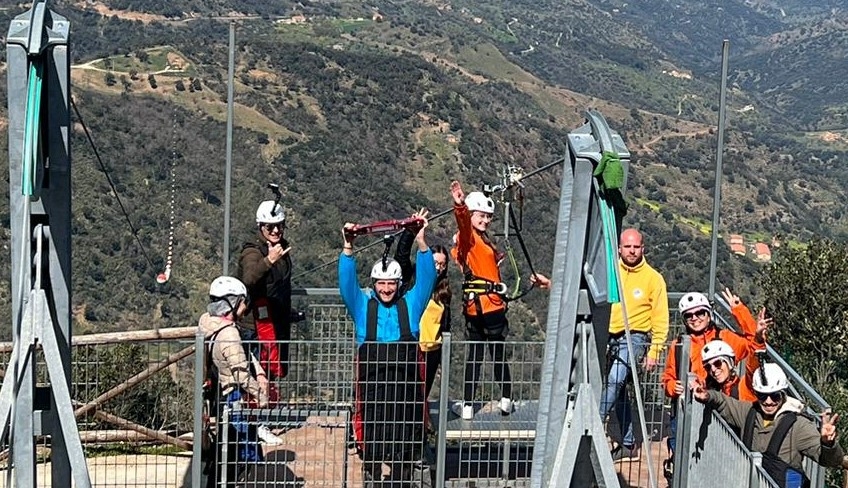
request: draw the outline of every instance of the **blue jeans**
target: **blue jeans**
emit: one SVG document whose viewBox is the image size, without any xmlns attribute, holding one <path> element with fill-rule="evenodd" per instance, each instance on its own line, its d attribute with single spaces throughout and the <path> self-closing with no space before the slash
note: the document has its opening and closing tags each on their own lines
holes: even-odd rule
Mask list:
<svg viewBox="0 0 848 488">
<path fill-rule="evenodd" d="M 673 455 L 676 447 L 677 420 L 676 410 L 677 405 L 677 399 L 673 399 L 672 414 L 670 420 L 669 431 L 669 435 L 667 439 L 667 444 L 669 452 Z"/>
<path fill-rule="evenodd" d="M 231 435 L 235 431 L 235 439 L 230 439 L 230 446 L 235 444 L 237 452 L 237 460 L 240 462 L 258 462 L 262 461 L 262 455 L 259 444 L 255 422 L 252 425 L 245 414 L 240 413 L 231 415 L 230 420 Z M 231 407 L 242 398 L 242 392 L 237 389 L 227 395 L 226 400 L 227 405 Z"/>
<path fill-rule="evenodd" d="M 623 444 L 631 448 L 635 443 L 635 438 L 633 430 L 631 406 L 628 398 L 626 384 L 631 379 L 630 370 L 630 358 L 625 334 L 620 337 L 611 337 L 608 343 L 608 353 L 611 360 L 607 381 L 601 398 L 600 411 L 602 423 L 614 407 L 623 437 Z M 637 365 L 641 362 L 650 344 L 648 333 L 632 332 L 630 335 L 633 348 L 633 352 Z"/>
</svg>

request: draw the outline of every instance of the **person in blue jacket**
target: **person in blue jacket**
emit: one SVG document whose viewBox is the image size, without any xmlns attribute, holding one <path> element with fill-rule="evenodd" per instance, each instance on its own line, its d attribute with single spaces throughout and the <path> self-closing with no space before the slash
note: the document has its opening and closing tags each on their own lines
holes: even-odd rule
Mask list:
<svg viewBox="0 0 848 488">
<path fill-rule="evenodd" d="M 383 258 L 372 266 L 371 275 L 373 289 L 366 292 L 360 288 L 356 273 L 356 260 L 353 254 L 353 236 L 344 231 L 355 226 L 349 223 L 343 228 L 344 248 L 339 260 L 339 286 L 342 299 L 354 322 L 357 351 L 355 405 L 353 420 L 355 437 L 369 483 L 384 487 L 401 486 L 413 476 L 413 468 L 420 459 L 424 432 L 425 402 L 418 344 L 419 325 L 436 280 L 436 271 L 432 253 L 425 241 L 426 221 L 415 237 L 418 248 L 416 259 L 415 284 L 401 297 L 399 293 L 402 273 L 398 262 L 390 258 Z M 385 462 L 392 472 L 386 480 L 382 479 L 382 466 Z"/>
</svg>

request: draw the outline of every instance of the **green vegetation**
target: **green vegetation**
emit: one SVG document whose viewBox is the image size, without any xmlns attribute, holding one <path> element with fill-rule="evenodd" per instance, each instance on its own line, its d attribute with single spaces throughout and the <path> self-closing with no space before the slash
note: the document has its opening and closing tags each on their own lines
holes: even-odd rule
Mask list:
<svg viewBox="0 0 848 488">
<path fill-rule="evenodd" d="M 371 19 L 334 19 L 331 23 L 338 28 L 340 32 L 348 34 L 370 27 L 373 22 Z"/>
<path fill-rule="evenodd" d="M 848 280 L 848 246 L 825 240 L 813 240 L 806 249 L 791 249 L 779 254 L 772 264 L 766 268 L 761 282 L 765 297 L 765 306 L 774 319 L 775 326 L 769 330 L 769 341 L 811 385 L 829 401 L 834 412 L 845 411 L 848 406 L 848 366 L 844 360 L 848 341 L 848 307 L 841 293 L 834 291 L 829 284 L 844 283 Z M 848 438 L 846 432 L 840 431 L 840 444 L 845 445 Z"/>
<path fill-rule="evenodd" d="M 403 216 L 423 205 L 439 211 L 450 206 L 445 189 L 453 177 L 474 188 L 492 182 L 503 163 L 517 163 L 530 170 L 566 154 L 566 132 L 580 124 L 584 109 L 597 107 L 623 136 L 633 156 L 627 198 L 634 203 L 624 223 L 641 226 L 653 248 L 650 261 L 664 272 L 671 289 L 704 289 L 707 267 L 697 266 L 709 244 L 717 104 L 716 57 L 710 44 L 722 25 L 739 25 L 724 13 L 704 19 L 708 27 L 680 30 L 682 11 L 694 16 L 704 8 L 686 0 L 677 12 L 662 12 L 654 5 L 630 6 L 627 19 L 594 9 L 561 10 L 552 0 L 503 2 L 457 0 L 448 11 L 408 0 L 376 5 L 384 21 L 372 21 L 373 8 L 351 1 L 302 5 L 287 1 L 264 5 L 244 1 L 150 0 L 135 3 L 115 0 L 109 7 L 181 18 L 187 21 L 140 23 L 129 15 L 101 17 L 72 4 L 59 4 L 75 28 L 74 64 L 107 57 L 95 66 L 110 70 L 112 87 L 105 86 L 106 73 L 75 70 L 74 94 L 153 264 L 145 261 L 81 133 L 74 132 L 75 320 L 79 330 L 94 331 L 191 324 L 202 307 L 202 289 L 220 265 L 228 20 L 215 17 L 239 11 L 237 59 L 233 247 L 252 236 L 251 214 L 269 180 L 285 185 L 298 286 L 333 284 L 333 267 L 304 273 L 336 257 L 339 223 Z M 828 120 L 797 124 L 776 101 L 799 100 L 799 86 L 815 92 L 817 79 L 768 97 L 738 89 L 730 92 L 722 228 L 767 242 L 778 233 L 791 249 L 815 236 L 848 237 L 848 205 L 839 197 L 848 180 L 844 148 L 804 134 L 837 118 L 836 111 L 818 112 L 821 100 L 803 107 L 792 101 L 798 120 Z M 550 265 L 559 177 L 555 170 L 528 182 L 526 207 L 527 239 L 541 271 Z M 177 217 L 173 280 L 163 287 L 151 280 L 163 268 L 168 237 L 170 162 L 176 160 Z M 735 4 L 731 10 L 757 33 L 733 46 L 741 51 L 788 25 Z M 753 295 L 753 264 L 720 250 L 721 280 Z M 736 81 L 750 86 L 762 70 L 741 52 Z M 145 75 L 165 68 L 169 54 L 181 56 L 190 73 Z M 454 225 L 447 219 L 433 223 L 434 241 L 448 242 Z M 523 318 L 536 324 L 546 304 L 534 296 Z M 457 139 L 453 144 L 429 122 L 444 124 Z M 307 17 L 304 24 L 277 23 L 299 13 Z M 8 281 L 0 285 L 0 302 L 8 303 Z M 519 336 L 538 336 L 539 330 L 515 330 Z M 847 103 L 833 95 L 827 102 L 836 108 Z M 773 72 L 773 83 L 781 86 L 788 80 Z"/>
</svg>

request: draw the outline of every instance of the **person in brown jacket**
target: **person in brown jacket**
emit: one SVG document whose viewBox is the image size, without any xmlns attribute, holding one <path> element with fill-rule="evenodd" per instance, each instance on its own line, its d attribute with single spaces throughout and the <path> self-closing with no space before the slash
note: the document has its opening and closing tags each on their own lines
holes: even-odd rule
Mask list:
<svg viewBox="0 0 848 488">
<path fill-rule="evenodd" d="M 803 413 L 804 407 L 800 401 L 787 395 L 789 384 L 786 374 L 776 363 L 766 363 L 759 368 L 754 376 L 753 386 L 758 401 L 751 403 L 738 400 L 714 390 L 708 390 L 695 381 L 690 384 L 695 399 L 714 408 L 730 426 L 740 430 L 743 442 L 750 451 L 763 453 L 762 466 L 778 485 L 785 488 L 801 488 L 809 485 L 802 464 L 803 457 L 807 457 L 825 467 L 841 467 L 844 454 L 837 441 L 836 423 L 839 415 L 827 411 L 822 414 L 822 424 L 820 429 Z"/>
<path fill-rule="evenodd" d="M 259 234 L 257 240 L 243 245 L 239 260 L 238 277 L 247 287 L 251 301 L 257 339 L 260 341 L 259 359 L 272 380 L 285 377 L 288 372 L 288 343 L 291 339 L 292 310 L 291 303 L 291 287 L 292 261 L 290 255 L 291 248 L 284 236 L 286 217 L 283 209 L 275 200 L 261 202 L 256 212 L 256 220 Z"/>
</svg>

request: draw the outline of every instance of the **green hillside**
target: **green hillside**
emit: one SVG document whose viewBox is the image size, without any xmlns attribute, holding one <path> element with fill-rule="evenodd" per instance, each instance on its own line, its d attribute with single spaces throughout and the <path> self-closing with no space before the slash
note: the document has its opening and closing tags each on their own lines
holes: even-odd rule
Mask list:
<svg viewBox="0 0 848 488">
<path fill-rule="evenodd" d="M 74 57 L 73 94 L 152 262 L 147 264 L 76 120 L 73 134 L 74 174 L 74 305 L 78 332 L 192 324 L 202 306 L 205 285 L 221 270 L 228 21 L 238 14 L 232 242 L 234 252 L 253 234 L 253 212 L 268 182 L 279 182 L 284 190 L 298 286 L 334 286 L 335 267 L 324 265 L 337 257 L 342 223 L 402 217 L 423 206 L 439 211 L 450 207 L 448 184 L 455 177 L 471 188 L 494 183 L 504 164 L 517 164 L 530 171 L 565 155 L 565 138 L 588 107 L 598 108 L 625 138 L 634 156 L 628 189 L 631 208 L 625 223 L 645 229 L 651 262 L 665 272 L 671 290 L 705 289 L 710 241 L 703 228 L 711 216 L 717 104 L 716 57 L 707 54 L 718 28 L 688 32 L 701 51 L 693 51 L 663 35 L 670 22 L 639 23 L 652 12 L 632 9 L 625 15 L 612 15 L 610 2 L 570 2 L 568 9 L 537 2 L 397 1 L 365 5 L 350 1 L 301 3 L 113 1 L 97 2 L 84 8 L 66 1 L 50 5 L 71 19 Z M 787 126 L 787 107 L 815 97 L 804 87 L 770 80 L 770 94 L 734 87 L 730 95 L 722 231 L 802 242 L 814 235 L 845 236 L 843 189 L 848 177 L 841 163 L 845 144 L 799 130 L 831 126 L 838 119 L 809 106 L 804 113 L 811 121 Z M 523 232 L 538 270 L 550 270 L 561 169 L 554 169 L 527 181 Z M 728 13 L 743 19 L 744 44 L 752 61 L 767 33 L 793 27 L 769 14 L 765 6 L 737 7 Z M 720 282 L 753 293 L 758 266 L 721 248 Z M 171 167 L 173 163 L 177 190 L 174 271 L 168 286 L 155 284 L 167 252 Z M 517 308 L 517 335 L 537 338 L 546 297 L 538 292 Z M 8 186 L 2 185 L 0 244 L 9 245 Z M 455 225 L 447 217 L 433 223 L 433 242 L 448 243 Z M 8 315 L 8 279 L 0 281 L 0 320 Z M 0 13 L 8 18 L 20 10 L 9 4 Z M 376 250 L 364 253 L 363 267 L 378 255 Z M 833 90 L 831 106 L 847 103 Z M 703 15 L 704 8 L 692 5 L 688 15 Z"/>
</svg>

